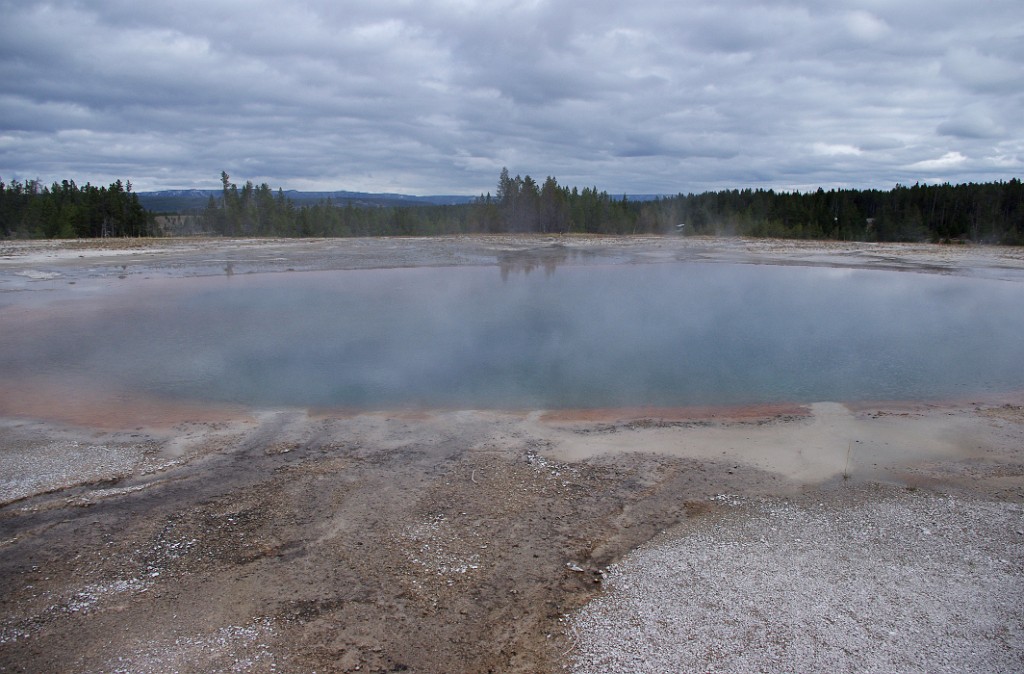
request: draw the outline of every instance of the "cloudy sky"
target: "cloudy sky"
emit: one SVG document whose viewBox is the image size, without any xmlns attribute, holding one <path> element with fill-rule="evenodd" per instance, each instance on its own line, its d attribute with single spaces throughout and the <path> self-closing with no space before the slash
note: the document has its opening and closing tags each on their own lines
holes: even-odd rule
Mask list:
<svg viewBox="0 0 1024 674">
<path fill-rule="evenodd" d="M 220 172 L 286 189 L 342 189 L 420 194 L 493 192 L 500 170 L 620 193 L 673 193 L 739 187 L 802 189 L 837 186 L 890 188 L 895 184 L 1004 180 L 1024 175 L 1024 4 L 1019 0 L 714 0 L 295 0 L 66 1 L 0 0 L 0 178 L 108 182 L 127 177 L 138 190 L 218 186 Z"/>
</svg>

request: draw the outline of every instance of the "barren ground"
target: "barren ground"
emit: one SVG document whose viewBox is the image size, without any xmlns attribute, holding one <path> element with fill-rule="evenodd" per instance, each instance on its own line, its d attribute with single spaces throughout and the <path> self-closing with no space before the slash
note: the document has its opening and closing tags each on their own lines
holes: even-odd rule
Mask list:
<svg viewBox="0 0 1024 674">
<path fill-rule="evenodd" d="M 329 410 L 170 408 L 144 400 L 81 399 L 55 387 L 24 390 L 0 376 L 0 672 L 406 671 L 457 672 L 631 671 L 796 669 L 941 671 L 941 660 L 900 659 L 905 654 L 947 647 L 977 672 L 1024 669 L 1024 552 L 1024 392 L 998 400 L 843 405 L 835 402 L 747 409 L 454 411 L 348 414 Z M 180 240 L 81 242 L 0 242 L 0 312 L 78 283 L 129 283 L 135 278 L 426 265 L 501 265 L 513 269 L 603 261 L 624 264 L 692 260 L 882 268 L 1024 280 L 1024 250 L 965 246 L 913 246 L 667 238 L 473 237 L 469 238 L 300 241 Z M 821 614 L 841 623 L 837 632 L 813 631 L 798 622 L 807 613 L 789 599 L 801 586 L 821 595 L 842 582 L 879 593 Z M 955 571 L 969 568 L 974 586 L 937 575 L 915 595 L 887 595 L 882 569 L 936 569 L 932 559 Z M 929 617 L 953 601 L 971 608 L 953 616 L 962 629 L 936 640 Z M 774 649 L 790 660 L 737 661 L 740 653 Z M 801 541 L 843 539 L 861 542 L 807 552 Z M 884 626 L 895 656 L 879 659 L 873 649 Z M 651 588 L 705 588 L 702 596 L 662 595 Z M 871 535 L 880 507 L 896 535 Z M 663 647 L 665 642 L 695 644 L 693 657 Z M 825 565 L 839 576 L 804 583 Z M 753 565 L 767 582 L 742 581 Z M 749 607 L 744 589 L 759 593 L 760 603 Z M 746 557 L 720 553 L 744 545 Z"/>
</svg>

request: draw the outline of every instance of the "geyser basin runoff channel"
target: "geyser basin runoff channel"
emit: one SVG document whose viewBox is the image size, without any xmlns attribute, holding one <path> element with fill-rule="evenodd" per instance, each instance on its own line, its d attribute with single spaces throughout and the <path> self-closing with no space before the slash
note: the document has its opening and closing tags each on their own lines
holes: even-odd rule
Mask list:
<svg viewBox="0 0 1024 674">
<path fill-rule="evenodd" d="M 889 271 L 731 264 L 669 263 L 661 264 L 568 266 L 545 272 L 502 274 L 494 267 L 444 267 L 281 273 L 156 280 L 90 286 L 87 282 L 0 308 L 0 375 L 9 388 L 41 381 L 85 395 L 92 389 L 129 397 L 264 407 L 529 409 L 756 404 L 760 403 L 957 398 L 1020 391 L 1024 377 L 1024 286 L 1017 282 Z"/>
</svg>

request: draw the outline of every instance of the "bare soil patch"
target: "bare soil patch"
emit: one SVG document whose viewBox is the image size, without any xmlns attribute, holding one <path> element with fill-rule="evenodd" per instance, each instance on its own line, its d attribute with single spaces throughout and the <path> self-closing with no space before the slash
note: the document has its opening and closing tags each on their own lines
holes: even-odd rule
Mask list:
<svg viewBox="0 0 1024 674">
<path fill-rule="evenodd" d="M 180 426 L 177 433 L 194 439 L 184 461 L 174 461 L 166 439 L 93 433 L 88 448 L 46 439 L 77 431 L 36 425 L 8 430 L 5 468 L 14 456 L 36 456 L 35 475 L 58 474 L 29 497 L 24 486 L 1 514 L 0 574 L 4 577 L 0 666 L 9 671 L 209 671 L 399 671 L 553 671 L 566 647 L 563 618 L 600 590 L 600 571 L 626 551 L 681 520 L 714 490 L 757 491 L 765 476 L 746 469 L 712 480 L 716 470 L 699 462 L 643 454 L 570 464 L 545 458 L 543 441 L 527 434 L 520 416 L 448 413 L 421 420 L 372 416 L 333 420 L 280 412 L 265 414 L 255 426 Z M 106 456 L 135 451 L 115 466 L 102 466 L 96 458 Z M 63 474 L 70 461 L 79 461 L 79 483 Z"/>
</svg>

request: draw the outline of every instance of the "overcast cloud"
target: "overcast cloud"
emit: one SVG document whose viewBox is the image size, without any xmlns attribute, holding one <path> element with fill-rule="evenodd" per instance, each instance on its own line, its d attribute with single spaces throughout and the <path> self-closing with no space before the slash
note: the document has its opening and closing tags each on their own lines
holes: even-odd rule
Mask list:
<svg viewBox="0 0 1024 674">
<path fill-rule="evenodd" d="M 563 185 L 596 186 L 611 193 L 673 193 L 737 187 L 796 189 L 1001 180 L 1024 176 L 1024 7 L 1019 0 L 796 0 L 792 2 L 641 0 L 631 2 L 514 0 L 221 1 L 217 0 L 37 2 L 0 0 L 0 178 L 105 182 L 128 177 L 138 190 L 219 186 L 219 171 L 284 188 L 471 194 L 493 191 L 501 168 L 540 179 L 553 174 Z"/>
</svg>

